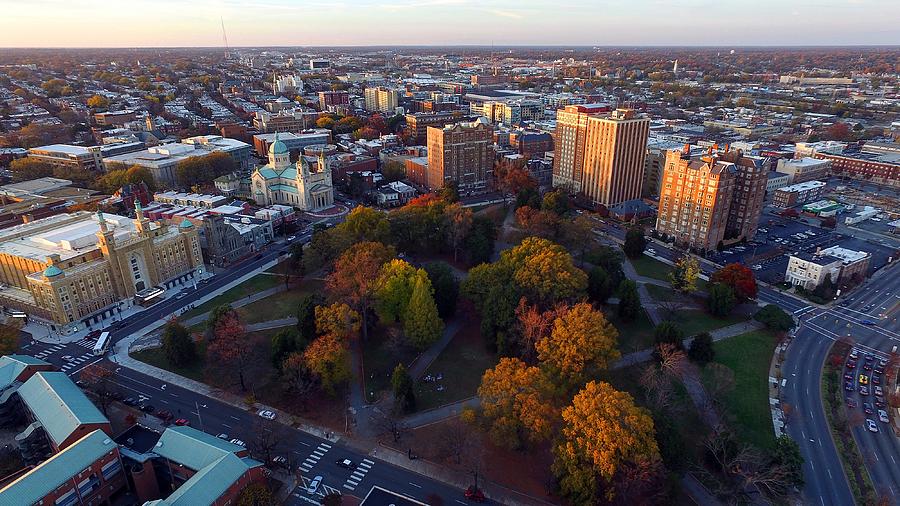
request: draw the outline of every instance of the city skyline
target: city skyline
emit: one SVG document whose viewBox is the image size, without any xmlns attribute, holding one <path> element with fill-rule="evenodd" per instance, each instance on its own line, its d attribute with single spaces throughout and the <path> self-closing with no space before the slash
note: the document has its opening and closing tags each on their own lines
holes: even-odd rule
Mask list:
<svg viewBox="0 0 900 506">
<path fill-rule="evenodd" d="M 295 2 L 287 0 L 259 0 L 243 4 L 232 0 L 207 0 L 186 6 L 172 0 L 132 2 L 127 8 L 94 0 L 75 1 L 39 0 L 26 3 L 0 2 L 5 14 L 0 22 L 0 47 L 213 47 L 222 45 L 222 21 L 232 47 L 251 46 L 488 45 L 657 46 L 890 45 L 900 40 L 900 29 L 891 20 L 900 18 L 900 4 L 877 0 L 800 0 L 787 6 L 768 0 L 747 5 L 731 1 L 715 3 L 693 0 L 671 5 L 655 0 L 598 4 L 581 0 L 564 0 L 552 3 L 541 0 L 475 2 L 471 0 L 363 0 L 351 2 Z M 97 29 L 84 31 L 85 23 L 95 25 Z M 740 22 L 742 29 L 735 30 L 735 22 Z"/>
</svg>

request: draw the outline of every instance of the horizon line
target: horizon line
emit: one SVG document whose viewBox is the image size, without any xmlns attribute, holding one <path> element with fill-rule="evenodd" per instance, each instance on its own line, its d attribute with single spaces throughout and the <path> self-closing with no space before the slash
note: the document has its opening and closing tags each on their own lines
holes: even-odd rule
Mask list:
<svg viewBox="0 0 900 506">
<path fill-rule="evenodd" d="M 740 44 L 736 45 L 722 44 L 690 44 L 686 45 L 666 44 L 507 44 L 500 45 L 488 43 L 479 44 L 367 44 L 345 45 L 259 45 L 229 46 L 228 49 L 303 48 L 457 48 L 552 48 L 585 48 L 589 49 L 604 48 L 724 48 L 730 49 L 743 48 L 895 48 L 900 49 L 900 44 Z M 11 49 L 16 50 L 31 49 L 35 50 L 52 49 L 204 49 L 222 50 L 225 46 L 205 46 L 174 45 L 170 46 L 0 46 L 0 49 Z"/>
</svg>

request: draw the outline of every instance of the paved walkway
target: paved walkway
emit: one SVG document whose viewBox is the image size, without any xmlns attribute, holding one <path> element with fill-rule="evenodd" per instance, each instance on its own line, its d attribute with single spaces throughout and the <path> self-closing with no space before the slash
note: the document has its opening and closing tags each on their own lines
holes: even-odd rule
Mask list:
<svg viewBox="0 0 900 506">
<path fill-rule="evenodd" d="M 636 282 L 639 296 L 643 308 L 653 326 L 655 326 L 662 322 L 663 318 L 660 315 L 654 299 L 650 295 L 646 288 L 644 283 L 639 279 L 643 276 L 639 276 L 628 258 L 625 258 L 622 264 L 624 274 L 626 278 Z M 660 280 L 653 280 L 654 284 Z M 666 283 L 662 286 L 668 286 Z"/>
<path fill-rule="evenodd" d="M 245 306 L 262 299 L 286 290 L 286 287 L 282 284 L 250 295 L 241 299 L 230 302 L 231 306 L 236 309 Z M 182 323 L 188 327 L 206 321 L 212 311 L 209 311 L 189 318 Z M 210 297 L 205 297 L 194 304 L 195 306 L 200 305 L 224 293 L 224 290 Z"/>
<path fill-rule="evenodd" d="M 404 425 L 409 429 L 413 429 L 429 425 L 435 423 L 457 416 L 466 408 L 478 408 L 480 405 L 480 399 L 476 396 L 428 410 L 413 414 L 403 419 Z"/>
</svg>

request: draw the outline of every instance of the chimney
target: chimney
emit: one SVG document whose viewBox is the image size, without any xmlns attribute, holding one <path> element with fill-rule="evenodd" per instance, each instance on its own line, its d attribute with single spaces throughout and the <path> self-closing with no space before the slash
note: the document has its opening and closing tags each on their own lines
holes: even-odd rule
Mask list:
<svg viewBox="0 0 900 506">
<path fill-rule="evenodd" d="M 682 152 L 687 155 L 688 154 L 690 153 L 690 147 L 691 147 L 690 143 L 685 143 Z"/>
</svg>

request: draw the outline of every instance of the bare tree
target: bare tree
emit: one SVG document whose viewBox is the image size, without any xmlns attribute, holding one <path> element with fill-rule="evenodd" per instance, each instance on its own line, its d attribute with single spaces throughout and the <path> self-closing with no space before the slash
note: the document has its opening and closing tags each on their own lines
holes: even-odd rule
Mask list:
<svg viewBox="0 0 900 506">
<path fill-rule="evenodd" d="M 725 396 L 733 390 L 734 386 L 734 373 L 732 369 L 722 364 L 713 362 L 706 365 L 711 379 L 707 383 L 707 391 L 712 402 L 717 406 L 722 406 Z"/>
<path fill-rule="evenodd" d="M 262 458 L 267 466 L 271 463 L 273 455 L 280 443 L 280 437 L 278 433 L 280 425 L 273 421 L 261 418 L 258 418 L 253 427 L 253 437 L 251 440 L 251 448 L 253 452 L 258 458 Z"/>
<path fill-rule="evenodd" d="M 399 442 L 404 434 L 407 432 L 408 428 L 403 421 L 400 413 L 396 409 L 392 409 L 385 411 L 376 408 L 373 418 L 377 427 L 381 430 L 383 434 L 390 434 L 395 443 Z"/>
<path fill-rule="evenodd" d="M 663 319 L 669 321 L 676 321 L 679 319 L 680 313 L 686 306 L 684 302 L 676 297 L 669 295 L 661 300 L 657 301 L 657 306 L 663 314 Z"/>
<path fill-rule="evenodd" d="M 446 422 L 441 429 L 439 435 L 439 444 L 442 455 L 443 454 L 457 465 L 462 465 L 463 456 L 469 452 L 469 446 L 474 444 L 472 427 L 465 423 L 458 417 L 454 417 Z"/>
<path fill-rule="evenodd" d="M 79 379 L 96 395 L 102 411 L 106 415 L 110 403 L 112 402 L 113 393 L 112 378 L 114 374 L 111 370 L 104 367 L 98 364 L 93 364 L 86 367 L 81 373 Z"/>
</svg>

